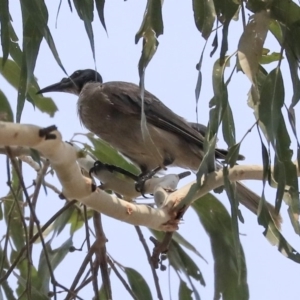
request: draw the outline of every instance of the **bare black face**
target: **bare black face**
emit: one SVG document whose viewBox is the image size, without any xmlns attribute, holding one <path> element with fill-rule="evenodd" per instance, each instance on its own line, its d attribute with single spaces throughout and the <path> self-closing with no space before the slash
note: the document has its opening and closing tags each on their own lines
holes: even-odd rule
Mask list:
<svg viewBox="0 0 300 300">
<path fill-rule="evenodd" d="M 48 92 L 64 92 L 71 93 L 77 95 L 79 95 L 84 85 L 89 82 L 97 82 L 102 83 L 102 78 L 100 74 L 94 70 L 90 69 L 85 69 L 87 70 L 80 70 L 76 71 L 68 78 L 64 78 L 59 82 L 44 88 L 37 92 L 40 94 Z"/>
</svg>

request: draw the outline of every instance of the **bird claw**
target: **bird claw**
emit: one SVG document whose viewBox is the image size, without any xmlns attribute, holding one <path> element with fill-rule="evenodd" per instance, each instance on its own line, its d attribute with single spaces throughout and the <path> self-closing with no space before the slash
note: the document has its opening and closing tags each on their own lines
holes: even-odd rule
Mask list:
<svg viewBox="0 0 300 300">
<path fill-rule="evenodd" d="M 96 161 L 95 161 L 94 165 L 91 169 L 90 167 L 89 174 L 89 175 L 92 179 L 92 173 L 93 173 L 97 174 L 97 170 L 98 171 L 103 168 L 104 164 L 103 166 L 103 163 L 98 160 Z"/>
<path fill-rule="evenodd" d="M 136 181 L 135 188 L 137 192 L 141 193 L 141 195 L 145 198 L 149 198 L 144 195 L 145 189 L 145 182 L 150 179 L 160 170 L 161 170 L 161 168 L 160 166 L 156 168 L 145 174 L 143 174 L 143 173 L 138 176 L 138 180 Z"/>
</svg>

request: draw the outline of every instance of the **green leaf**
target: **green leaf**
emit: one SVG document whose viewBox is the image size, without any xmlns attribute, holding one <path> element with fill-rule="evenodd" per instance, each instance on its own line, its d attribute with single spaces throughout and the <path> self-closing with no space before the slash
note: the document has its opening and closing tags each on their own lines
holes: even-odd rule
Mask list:
<svg viewBox="0 0 300 300">
<path fill-rule="evenodd" d="M 21 214 L 24 214 L 23 210 L 24 204 L 21 191 L 17 187 L 13 187 L 14 192 L 16 195 L 16 199 L 11 192 L 5 197 L 5 201 L 3 201 L 4 207 L 4 215 L 6 223 L 9 228 L 9 236 L 12 240 L 17 250 L 20 250 L 25 244 L 25 239 L 24 228 L 21 219 L 24 216 L 20 216 L 20 214 L 17 202 L 18 200 L 21 211 Z"/>
<path fill-rule="evenodd" d="M 228 147 L 232 147 L 236 142 L 235 130 L 235 126 L 232 111 L 230 105 L 227 98 L 227 104 L 224 110 L 222 122 L 222 128 L 224 139 L 228 146 Z M 237 156 L 236 159 L 238 158 Z"/>
<path fill-rule="evenodd" d="M 229 199 L 231 208 L 231 223 L 233 235 L 233 245 L 235 253 L 237 265 L 238 279 L 239 282 L 241 277 L 242 272 L 241 249 L 241 245 L 239 237 L 239 217 L 240 213 L 238 208 L 239 204 L 239 202 L 236 196 L 235 183 L 230 182 L 228 175 L 229 171 L 228 170 L 228 166 L 224 166 L 223 168 L 224 182 L 225 190 Z"/>
<path fill-rule="evenodd" d="M 224 111 L 228 105 L 228 96 L 227 87 L 224 81 L 224 75 L 225 69 L 229 64 L 230 58 L 226 58 L 226 62 L 221 65 L 220 60 L 216 61 L 213 68 L 213 84 L 214 96 L 209 104 L 211 108 L 209 118 L 209 124 L 207 132 L 205 136 L 204 147 L 204 155 L 199 167 L 197 174 L 197 181 L 199 185 L 202 178 L 202 176 L 212 172 L 215 170 L 215 148 L 217 140 L 217 133 L 224 114 Z M 231 128 L 235 128 L 234 127 L 231 123 Z"/>
<path fill-rule="evenodd" d="M 134 174 L 139 175 L 140 171 L 135 165 L 127 160 L 116 150 L 107 143 L 99 138 L 95 138 L 90 135 L 87 135 L 88 139 L 90 140 L 94 147 L 94 149 L 88 148 L 97 159 L 104 163 L 105 163 L 117 166 Z"/>
<path fill-rule="evenodd" d="M 21 3 L 22 6 L 22 10 L 26 10 L 27 15 L 31 15 L 31 19 L 35 24 L 37 28 L 38 28 L 45 39 L 57 63 L 61 68 L 66 75 L 68 75 L 67 74 L 64 68 L 60 59 L 54 42 L 50 31 L 47 25 L 48 19 L 48 15 L 47 8 L 44 2 L 45 1 L 35 0 L 22 0 Z"/>
<path fill-rule="evenodd" d="M 14 121 L 13 114 L 10 104 L 7 98 L 2 91 L 1 89 L 0 91 L 0 120 L 3 121 L 13 122 Z"/>
<path fill-rule="evenodd" d="M 241 143 L 238 143 L 229 148 L 228 153 L 226 156 L 225 162 L 228 163 L 232 168 L 235 165 L 237 160 L 238 160 L 240 147 Z"/>
<path fill-rule="evenodd" d="M 273 62 L 278 61 L 281 59 L 282 59 L 281 54 L 277 52 L 273 52 L 271 53 L 266 53 L 268 54 L 263 53 L 260 60 L 260 64 L 268 64 Z"/>
<path fill-rule="evenodd" d="M 1 245 L 0 246 L 0 267 L 2 267 L 2 269 L 0 269 L 1 275 L 4 269 L 8 269 L 10 265 L 8 260 L 7 253 L 4 252 Z"/>
<path fill-rule="evenodd" d="M 71 216 L 67 222 L 71 224 L 70 231 L 70 235 L 72 235 L 83 226 L 85 221 L 85 217 L 82 210 L 80 208 L 76 207 L 77 209 L 73 211 L 72 215 Z M 87 219 L 89 220 L 93 215 L 93 211 L 92 209 L 88 209 L 87 212 Z"/>
<path fill-rule="evenodd" d="M 222 34 L 223 34 L 221 47 L 220 54 L 220 63 L 222 66 L 225 60 L 225 56 L 228 49 L 228 30 L 230 22 L 235 15 L 239 7 L 239 5 L 235 3 L 231 0 L 214 0 L 214 5 L 218 20 L 223 24 L 223 29 Z"/>
<path fill-rule="evenodd" d="M 31 276 L 30 274 L 31 280 L 31 284 L 30 286 L 32 299 L 37 300 L 48 300 L 49 298 L 47 294 L 43 293 L 37 286 L 41 281 L 42 279 L 43 278 L 39 277 L 33 266 L 31 269 Z M 19 275 L 15 273 L 14 275 L 18 278 L 19 287 L 18 288 L 18 295 L 22 295 L 22 297 L 17 298 L 19 299 L 27 299 L 27 293 L 25 292 L 27 288 L 28 274 L 23 274 Z"/>
<path fill-rule="evenodd" d="M 249 79 L 255 86 L 256 83 L 256 75 L 258 71 L 259 66 L 259 62 L 261 59 L 263 51 L 263 45 L 266 38 L 269 26 L 270 18 L 268 12 L 263 10 L 255 14 L 251 17 L 250 21 L 246 27 L 239 41 L 238 48 L 238 57 L 240 65 L 243 71 Z"/>
<path fill-rule="evenodd" d="M 52 117 L 53 117 L 56 111 L 58 110 L 57 107 L 51 98 L 41 96 L 36 94 L 36 93 L 39 88 L 34 78 L 32 80 L 27 89 L 28 93 L 26 96 L 29 101 L 34 105 L 42 112 L 46 113 Z M 0 72 L 3 77 L 14 87 L 18 89 L 19 84 L 19 80 L 21 71 L 19 66 L 13 61 L 8 59 L 4 67 L 2 65 L 2 58 L 0 58 Z"/>
<path fill-rule="evenodd" d="M 282 112 L 281 110 L 284 104 L 284 91 L 283 80 L 280 69 L 273 69 L 267 77 L 262 88 L 260 100 L 260 104 L 258 108 L 259 119 L 265 130 L 267 139 L 270 141 L 275 151 L 275 155 L 274 178 L 277 182 L 278 185 L 276 197 L 276 207 L 279 211 L 286 186 L 290 186 L 289 192 L 291 199 L 288 203 L 292 212 L 291 216 L 298 216 L 300 212 L 299 206 L 300 207 L 298 187 L 298 182 L 296 166 L 292 163 L 292 151 L 290 148 L 291 143 Z M 299 231 L 297 227 L 295 227 L 296 232 Z M 292 219 L 292 224 L 295 222 Z"/>
<path fill-rule="evenodd" d="M 93 17 L 94 5 L 93 0 L 87 0 L 83 1 L 79 0 L 73 0 L 74 5 L 80 18 L 80 19 L 84 21 L 85 28 L 89 39 L 94 61 L 95 63 L 95 47 L 93 31 L 92 27 Z"/>
<path fill-rule="evenodd" d="M 106 23 L 105 25 L 104 10 L 105 0 L 95 0 L 95 2 L 99 18 L 102 25 L 106 32 L 107 32 Z"/>
<path fill-rule="evenodd" d="M 73 245 L 72 238 L 71 236 L 70 238 L 63 243 L 59 248 L 53 249 L 52 248 L 49 241 L 46 243 L 46 247 L 41 253 L 39 261 L 38 273 L 38 277 L 42 279 L 40 286 L 37 287 L 39 291 L 47 295 L 49 291 L 50 275 L 50 271 L 49 271 L 44 251 L 48 251 L 47 252 L 53 272 L 57 266 L 62 262 L 65 257 L 69 252 L 70 247 Z"/>
<path fill-rule="evenodd" d="M 242 247 L 240 244 L 241 275 L 239 280 L 238 266 L 236 252 L 234 249 L 234 240 L 231 222 L 231 218 L 227 211 L 217 198 L 210 194 L 208 194 L 193 203 L 192 206 L 195 210 L 203 226 L 210 238 L 213 256 L 215 261 L 214 271 L 215 279 L 215 292 L 214 299 L 219 299 L 221 296 L 223 300 L 244 300 L 249 299 L 249 293 L 248 289 L 245 259 Z"/>
<path fill-rule="evenodd" d="M 124 268 L 126 274 L 128 279 L 129 284 L 133 292 L 137 298 L 137 299 L 142 300 L 153 300 L 152 295 L 149 287 L 147 283 L 140 273 L 139 273 L 135 270 L 131 268 Z"/>
<path fill-rule="evenodd" d="M 2 63 L 5 64 L 9 54 L 10 39 L 9 28 L 10 19 L 9 8 L 9 4 L 8 0 L 0 0 L 0 21 L 1 33 L 0 31 L 1 39 L 2 51 L 3 59 Z"/>
<path fill-rule="evenodd" d="M 175 268 L 176 270 L 180 270 L 181 271 L 187 275 L 187 277 L 191 276 L 192 277 L 196 280 L 202 285 L 205 286 L 205 282 L 202 273 L 194 261 L 182 248 L 178 243 L 173 240 L 172 240 L 169 251 L 168 252 L 168 257 L 170 261 L 171 266 Z"/>
<path fill-rule="evenodd" d="M 139 61 L 138 70 L 139 68 L 139 73 L 140 79 L 148 64 L 157 50 L 158 44 L 157 38 L 163 33 L 162 7 L 162 0 L 148 0 L 143 20 L 140 28 L 135 37 L 135 43 L 137 44 L 141 37 L 143 40 L 143 48 L 141 57 Z"/>
<path fill-rule="evenodd" d="M 68 223 L 72 215 L 78 208 L 74 205 L 73 205 L 66 210 L 54 221 L 53 226 L 54 234 L 55 234 L 59 235 Z"/>
<path fill-rule="evenodd" d="M 211 33 L 216 16 L 214 5 L 214 1 L 212 0 L 193 0 L 193 4 L 194 18 L 197 29 L 201 32 L 203 37 L 207 40 Z"/>
<path fill-rule="evenodd" d="M 41 24 L 37 24 L 34 19 L 34 13 L 31 11 L 25 9 L 24 6 L 28 0 L 26 0 L 21 2 L 21 6 L 23 25 L 23 51 L 21 69 L 19 78 L 18 95 L 17 109 L 16 116 L 16 121 L 20 122 L 22 113 L 24 106 L 28 86 L 34 76 L 33 72 L 34 72 L 36 61 L 39 51 L 40 46 L 43 36 L 38 26 L 42 26 Z M 32 8 L 36 9 L 33 3 L 36 1 L 31 1 Z"/>
<path fill-rule="evenodd" d="M 193 291 L 189 289 L 186 283 L 182 280 L 180 280 L 179 293 L 178 299 L 181 300 L 191 300 L 193 299 L 191 295 L 192 295 Z"/>
<path fill-rule="evenodd" d="M 172 239 L 178 243 L 179 244 L 183 246 L 194 253 L 195 254 L 201 258 L 206 262 L 207 262 L 206 260 L 193 245 L 186 240 L 182 235 L 180 235 L 178 231 L 175 231 L 173 234 Z"/>
<path fill-rule="evenodd" d="M 261 92 L 260 103 L 258 112 L 260 122 L 262 122 L 265 127 L 267 135 L 267 139 L 270 141 L 274 148 L 276 147 L 275 142 L 278 130 L 279 122 L 283 120 L 281 120 L 281 109 L 284 103 L 284 90 L 282 77 L 279 69 L 274 69 L 267 77 L 264 84 Z"/>
</svg>

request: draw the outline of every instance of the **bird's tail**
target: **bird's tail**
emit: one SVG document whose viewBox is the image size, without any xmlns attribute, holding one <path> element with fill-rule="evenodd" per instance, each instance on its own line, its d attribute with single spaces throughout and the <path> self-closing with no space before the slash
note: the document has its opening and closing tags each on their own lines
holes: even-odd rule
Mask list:
<svg viewBox="0 0 300 300">
<path fill-rule="evenodd" d="M 246 186 L 239 182 L 237 182 L 236 185 L 236 190 L 238 199 L 240 203 L 241 203 L 251 211 L 255 214 L 257 215 L 260 198 L 259 196 L 246 187 Z M 276 213 L 275 208 L 273 205 L 267 202 L 267 207 L 274 222 L 279 229 L 281 224 L 282 220 L 282 219 L 280 215 Z"/>
</svg>

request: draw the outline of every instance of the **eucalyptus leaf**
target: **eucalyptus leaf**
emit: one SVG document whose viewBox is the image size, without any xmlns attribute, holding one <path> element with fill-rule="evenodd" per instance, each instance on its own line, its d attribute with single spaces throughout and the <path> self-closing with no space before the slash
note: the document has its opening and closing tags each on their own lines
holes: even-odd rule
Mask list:
<svg viewBox="0 0 300 300">
<path fill-rule="evenodd" d="M 152 300 L 153 298 L 149 287 L 146 281 L 139 272 L 131 268 L 124 268 L 126 274 L 129 282 L 129 284 L 133 292 L 137 298 L 138 299 L 148 300 Z"/>
<path fill-rule="evenodd" d="M 240 257 L 238 258 L 234 249 L 234 234 L 232 228 L 231 218 L 223 205 L 217 198 L 210 194 L 208 194 L 195 201 L 192 205 L 196 212 L 203 226 L 210 238 L 211 242 L 212 251 L 215 263 L 214 269 L 215 283 L 215 292 L 214 299 L 218 299 L 221 297 L 225 300 L 244 300 L 249 299 L 249 294 L 247 282 L 247 276 L 245 258 L 241 244 L 238 245 L 240 249 L 239 251 Z M 238 259 L 240 259 L 240 274 L 238 271 Z"/>
<path fill-rule="evenodd" d="M 13 122 L 14 118 L 13 116 L 13 112 L 11 108 L 10 104 L 7 98 L 4 93 L 0 89 L 0 120 L 2 121 L 6 121 Z"/>
</svg>

